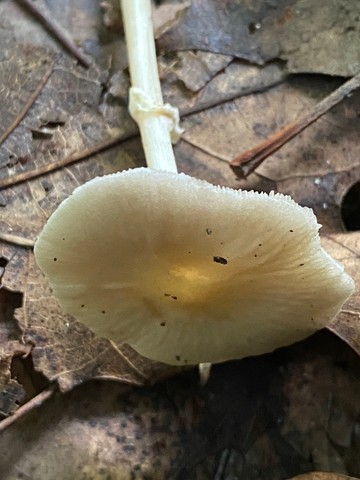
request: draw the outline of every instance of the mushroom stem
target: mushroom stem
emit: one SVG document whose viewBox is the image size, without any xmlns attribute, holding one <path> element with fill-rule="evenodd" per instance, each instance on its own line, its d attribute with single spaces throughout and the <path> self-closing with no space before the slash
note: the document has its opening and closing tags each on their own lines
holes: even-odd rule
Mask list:
<svg viewBox="0 0 360 480">
<path fill-rule="evenodd" d="M 130 97 L 129 111 L 139 127 L 147 164 L 151 168 L 173 172 L 177 172 L 176 164 L 171 142 L 172 134 L 178 130 L 178 110 L 168 105 L 164 105 L 161 90 L 157 65 L 156 54 L 151 15 L 151 0 L 121 0 L 122 14 L 127 46 L 129 66 L 132 85 L 129 93 Z"/>
</svg>

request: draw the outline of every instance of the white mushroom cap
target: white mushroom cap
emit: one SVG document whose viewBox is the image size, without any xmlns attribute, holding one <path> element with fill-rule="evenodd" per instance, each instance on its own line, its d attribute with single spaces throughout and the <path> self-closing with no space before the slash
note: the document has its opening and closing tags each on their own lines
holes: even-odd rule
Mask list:
<svg viewBox="0 0 360 480">
<path fill-rule="evenodd" d="M 311 209 L 299 207 L 289 196 L 241 191 L 217 187 L 185 175 L 141 168 L 94 179 L 77 189 L 52 215 L 35 245 L 35 255 L 64 311 L 73 315 L 100 335 L 117 342 L 126 342 L 145 357 L 170 364 L 196 364 L 202 362 L 218 362 L 266 352 L 301 339 L 327 324 L 339 311 L 343 303 L 353 291 L 354 283 L 341 266 L 321 248 L 316 219 Z"/>
</svg>

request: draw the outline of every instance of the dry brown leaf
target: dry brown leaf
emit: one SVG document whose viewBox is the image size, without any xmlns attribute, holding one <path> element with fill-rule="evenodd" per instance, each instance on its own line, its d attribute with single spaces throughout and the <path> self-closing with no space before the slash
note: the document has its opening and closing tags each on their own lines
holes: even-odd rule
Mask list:
<svg viewBox="0 0 360 480">
<path fill-rule="evenodd" d="M 15 45 L 14 41 L 11 37 L 4 35 L 4 32 L 0 30 L 0 41 L 2 45 L 2 50 L 0 60 L 0 77 L 2 81 L 0 92 L 1 118 L 5 119 L 1 122 L 0 131 L 0 144 L 15 127 L 19 119 L 23 118 L 34 101 L 36 93 L 42 86 L 50 74 L 54 59 L 54 54 L 50 54 L 41 48 L 30 47 L 25 45 Z M 9 166 L 15 159 L 9 155 Z"/>
<path fill-rule="evenodd" d="M 356 284 L 356 290 L 353 296 L 347 301 L 338 317 L 334 321 L 329 328 L 347 343 L 360 355 L 360 271 L 359 267 L 360 259 L 360 232 L 354 232 L 352 233 L 327 235 L 323 237 L 323 244 L 327 251 L 335 258 L 344 264 L 347 271 L 353 278 Z"/>
<path fill-rule="evenodd" d="M 111 31 L 105 25 L 100 10 L 100 2 L 96 0 L 89 0 L 85 2 L 66 0 L 59 2 L 54 2 L 46 0 L 38 0 L 37 5 L 46 15 L 50 16 L 64 35 L 68 37 L 87 54 L 92 57 L 101 69 L 108 69 L 110 65 L 114 71 L 121 70 L 127 66 L 125 41 L 119 34 L 119 30 Z M 2 0 L 0 4 L 0 16 L 7 35 L 12 33 L 19 43 L 50 49 L 55 52 L 59 52 L 68 57 L 68 52 L 62 46 L 47 30 L 36 17 L 30 14 L 23 2 L 11 0 Z"/>
<path fill-rule="evenodd" d="M 189 0 L 186 0 L 179 3 L 164 3 L 157 6 L 153 6 L 152 15 L 154 34 L 155 40 L 179 22 L 187 9 L 190 7 L 191 3 Z"/>
<path fill-rule="evenodd" d="M 283 81 L 285 76 L 282 66 L 275 63 L 261 67 L 245 65 L 237 61 L 232 62 L 222 71 L 213 77 L 211 76 L 216 73 L 216 68 L 211 73 L 198 72 L 198 76 L 189 73 L 185 76 L 182 70 L 178 71 L 179 54 L 168 64 L 166 62 L 162 64 L 163 88 L 164 97 L 166 101 L 178 107 L 180 111 L 181 115 L 187 115 L 219 105 L 235 98 L 257 92 L 261 92 Z M 184 88 L 184 79 L 188 82 L 193 82 L 190 90 Z M 203 83 L 205 86 L 195 93 L 197 83 Z M 199 61 L 194 64 L 199 66 Z M 192 80 L 188 80 L 192 76 Z"/>
<path fill-rule="evenodd" d="M 5 417 L 14 412 L 19 402 L 23 400 L 25 393 L 23 386 L 19 384 L 15 378 L 12 378 L 11 367 L 13 361 L 15 357 L 26 355 L 30 352 L 30 348 L 26 347 L 23 343 L 21 330 L 18 324 L 14 319 L 14 309 L 21 307 L 21 295 L 15 293 L 1 287 L 0 292 L 0 417 Z M 2 270 L 4 269 L 4 261 L 3 263 Z"/>
<path fill-rule="evenodd" d="M 230 56 L 198 51 L 196 52 L 190 51 L 178 52 L 171 58 L 165 57 L 160 58 L 160 75 L 162 78 L 171 75 L 182 82 L 188 90 L 195 93 L 204 88 L 215 75 L 226 68 L 234 58 Z"/>
<path fill-rule="evenodd" d="M 136 130 L 126 111 L 126 107 L 118 104 L 109 106 L 106 101 L 101 104 L 102 80 L 98 71 L 93 69 L 86 72 L 72 62 L 64 59 L 57 63 L 51 76 L 26 118 L 0 148 L 0 178 L 11 177 L 38 169 L 68 158 L 75 153 L 79 155 L 134 134 Z M 85 169 L 75 165 L 34 181 L 29 184 L 21 184 L 5 190 L 1 194 L 2 218 L 0 222 L 2 233 L 8 233 L 29 239 L 34 239 L 42 229 L 42 225 L 60 202 L 69 195 L 76 186 L 97 175 L 113 172 L 134 165 L 126 154 L 107 154 L 89 160 Z M 6 119 L 6 113 L 0 109 L 2 117 Z M 16 79 L 16 68 L 12 73 Z"/>
<path fill-rule="evenodd" d="M 323 4 L 309 0 L 298 0 L 290 3 L 284 0 L 274 2 L 267 0 L 224 2 L 220 9 L 217 0 L 194 1 L 179 23 L 165 33 L 158 41 L 160 47 L 168 51 L 196 49 L 235 56 L 259 64 L 278 58 L 286 61 L 289 72 L 322 73 L 347 76 L 355 75 L 360 67 L 359 43 L 360 19 L 359 15 L 360 9 L 359 2 L 344 0 L 328 3 L 325 9 Z"/>
</svg>

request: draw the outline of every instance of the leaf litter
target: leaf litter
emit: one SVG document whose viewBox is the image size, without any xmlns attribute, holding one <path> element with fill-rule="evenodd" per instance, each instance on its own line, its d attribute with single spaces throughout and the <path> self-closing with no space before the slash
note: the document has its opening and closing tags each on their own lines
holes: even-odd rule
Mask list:
<svg viewBox="0 0 360 480">
<path fill-rule="evenodd" d="M 87 478 L 155 478 L 196 478 L 233 478 L 240 473 L 250 478 L 289 478 L 303 472 L 329 470 L 360 477 L 360 466 L 356 460 L 358 421 L 358 357 L 330 333 L 324 332 L 307 341 L 266 357 L 216 366 L 205 391 L 199 391 L 195 372 L 143 390 L 109 383 L 89 383 L 58 396 L 17 423 L 1 436 L 6 454 L 0 462 L 3 480 L 18 478 L 32 470 L 32 476 L 50 479 L 49 466 L 65 478 L 73 478 L 81 472 Z M 180 169 L 194 176 L 236 188 L 274 189 L 291 195 L 302 204 L 312 206 L 324 225 L 322 242 L 333 256 L 343 262 L 358 284 L 359 234 L 344 233 L 340 206 L 345 193 L 359 178 L 357 92 L 277 153 L 246 181 L 236 180 L 228 165 L 233 157 L 288 122 L 301 110 L 315 103 L 338 84 L 336 79 L 313 76 L 295 77 L 286 81 L 287 71 L 353 74 L 357 50 L 329 64 L 326 50 L 314 69 L 304 56 L 279 56 L 288 61 L 285 68 L 278 62 L 256 67 L 238 59 L 246 57 L 240 52 L 207 48 L 209 54 L 193 51 L 175 52 L 163 39 L 175 29 L 181 29 L 192 7 L 185 7 L 159 37 L 160 61 L 165 97 L 186 114 L 184 139 L 175 147 Z M 124 51 L 123 39 L 107 30 L 95 2 L 82 7 L 83 23 L 76 29 L 70 18 L 79 14 L 75 3 L 65 2 L 61 17 L 54 2 L 43 2 L 96 62 L 87 72 L 66 56 L 54 57 L 60 46 L 10 0 L 6 0 L 0 8 L 13 28 L 1 32 L 3 49 L 0 71 L 6 78 L 5 98 L 20 98 L 0 108 L 5 130 L 31 100 L 26 116 L 0 147 L 0 180 L 70 159 L 63 167 L 33 180 L 3 189 L 0 195 L 1 230 L 18 238 L 34 239 L 53 210 L 78 185 L 96 176 L 144 164 L 144 160 L 135 126 L 126 111 L 128 80 L 125 61 L 112 53 Z M 35 262 L 31 250 L 4 241 L 1 246 L 3 304 L 0 326 L 2 416 L 15 412 L 17 405 L 29 397 L 29 387 L 18 382 L 13 359 L 29 356 L 34 369 L 49 382 L 56 381 L 63 393 L 95 378 L 112 379 L 139 386 L 174 374 L 167 367 L 143 360 L 126 346 L 117 349 L 107 341 L 96 338 L 85 327 L 62 314 Z M 330 329 L 359 353 L 359 303 L 357 292 L 348 302 Z M 348 15 L 338 17 L 343 23 L 338 33 L 350 28 L 340 45 L 357 29 L 356 5 L 349 2 Z M 252 19 L 253 32 L 247 31 L 249 42 L 272 20 L 265 16 L 271 2 L 264 2 L 260 9 L 265 20 L 259 30 Z M 264 55 L 264 32 L 253 44 L 261 64 L 274 57 Z M 101 437 L 93 462 L 89 463 L 90 443 L 82 450 L 81 441 Z M 26 72 L 26 62 L 32 61 L 32 86 L 22 85 L 18 70 Z M 54 69 L 36 98 L 30 97 L 55 57 Z M 316 52 L 316 40 L 296 45 L 300 52 Z M 249 379 L 254 372 L 267 378 L 263 390 Z M 25 433 L 24 446 L 10 451 L 4 446 L 13 444 Z M 14 54 L 24 42 L 19 25 L 29 34 L 19 57 Z M 305 8 L 307 2 L 294 2 L 286 12 L 294 12 L 295 5 Z M 54 451 L 66 444 L 57 462 Z M 240 14 L 239 5 L 234 4 L 234 20 Z M 40 453 L 46 451 L 42 462 L 38 461 Z M 299 19 L 291 18 L 292 29 Z M 138 431 L 139 422 L 148 425 Z M 152 408 L 146 401 L 151 396 Z"/>
<path fill-rule="evenodd" d="M 289 73 L 318 73 L 347 76 L 355 75 L 360 67 L 359 41 L 360 21 L 360 7 L 357 1 L 349 0 L 338 0 L 325 5 L 311 0 L 263 0 L 223 2 L 220 10 L 218 0 L 203 0 L 199 2 L 193 2 L 180 21 L 158 39 L 158 47 L 171 51 L 196 49 L 235 56 L 260 65 L 275 59 L 285 60 Z"/>
</svg>

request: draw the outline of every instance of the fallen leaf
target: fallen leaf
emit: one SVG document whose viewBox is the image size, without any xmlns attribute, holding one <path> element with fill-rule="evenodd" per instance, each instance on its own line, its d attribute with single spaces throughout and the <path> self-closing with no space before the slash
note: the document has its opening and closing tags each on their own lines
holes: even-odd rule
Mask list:
<svg viewBox="0 0 360 480">
<path fill-rule="evenodd" d="M 353 278 L 356 284 L 356 291 L 345 304 L 341 312 L 328 328 L 336 334 L 347 343 L 360 355 L 360 277 L 359 270 L 360 248 L 360 232 L 354 232 L 352 233 L 327 235 L 323 237 L 323 245 L 330 254 L 344 265 L 347 271 Z"/>
<path fill-rule="evenodd" d="M 18 405 L 25 398 L 25 391 L 23 387 L 12 375 L 11 368 L 14 358 L 28 354 L 31 350 L 22 342 L 22 333 L 18 324 L 14 319 L 14 309 L 21 307 L 21 294 L 2 288 L 0 290 L 0 417 L 6 417 L 15 411 Z M 3 263 L 2 270 L 4 269 L 4 261 Z"/>
<path fill-rule="evenodd" d="M 190 7 L 191 3 L 190 1 L 184 1 L 180 3 L 167 3 L 161 4 L 157 6 L 153 6 L 152 15 L 154 34 L 155 40 L 179 22 L 187 9 Z"/>
<path fill-rule="evenodd" d="M 125 106 L 116 105 L 107 108 L 106 100 L 101 106 L 102 78 L 96 69 L 85 72 L 73 62 L 64 59 L 59 61 L 55 67 L 53 73 L 29 112 L 25 121 L 20 124 L 0 148 L 0 179 L 29 174 L 45 166 L 50 170 L 49 163 L 56 168 L 56 164 L 73 155 L 99 150 L 105 146 L 132 135 L 136 132 L 135 126 L 127 114 Z M 67 197 L 77 185 L 97 175 L 113 172 L 133 164 L 126 156 L 105 154 L 88 162 L 86 170 L 77 165 L 56 172 L 46 178 L 41 178 L 33 182 L 27 187 L 20 185 L 2 191 L 2 217 L 1 226 L 3 231 L 31 239 L 35 238 L 41 230 L 43 223 L 62 200 Z M 6 112 L 1 111 L 1 115 L 6 119 Z M 116 109 L 116 122 L 113 114 Z"/>
<path fill-rule="evenodd" d="M 210 52 L 203 52 L 199 51 L 195 52 L 189 51 L 178 52 L 175 57 L 170 58 L 164 57 L 160 58 L 161 63 L 160 76 L 164 79 L 169 73 L 174 76 L 183 83 L 188 90 L 195 93 L 204 88 L 215 75 L 226 68 L 232 61 L 233 57 L 224 55 L 214 54 Z"/>
<path fill-rule="evenodd" d="M 196 49 L 234 56 L 255 63 L 261 64 L 279 58 L 287 62 L 288 71 L 292 73 L 307 72 L 349 76 L 354 75 L 360 69 L 359 41 L 360 19 L 359 15 L 360 7 L 358 3 L 341 0 L 327 4 L 326 9 L 319 3 L 308 0 L 298 0 L 290 3 L 282 0 L 275 3 L 269 0 L 223 2 L 220 9 L 218 0 L 203 0 L 194 2 L 177 24 L 158 39 L 159 47 L 167 51 L 188 50 Z"/>
<path fill-rule="evenodd" d="M 4 35 L 4 32 L 0 30 L 0 41 L 2 45 L 2 54 L 0 58 L 0 76 L 2 83 L 0 94 L 1 116 L 7 121 L 3 121 L 0 127 L 0 142 L 1 144 L 25 115 L 33 103 L 42 86 L 50 75 L 54 59 L 54 55 L 50 54 L 41 48 L 34 48 L 24 45 L 19 45 L 15 46 L 15 42 Z M 9 158 L 9 165 L 11 165 L 15 159 L 10 153 Z"/>
<path fill-rule="evenodd" d="M 285 76 L 282 66 L 275 63 L 267 65 L 263 67 L 251 66 L 245 65 L 234 60 L 222 71 L 211 79 L 205 86 L 195 93 L 184 89 L 182 79 L 179 83 L 180 78 L 176 72 L 176 64 L 167 71 L 165 75 L 163 86 L 164 97 L 166 101 L 178 107 L 182 116 L 191 114 L 217 106 L 241 96 L 245 96 L 252 93 L 261 92 L 283 81 Z M 205 77 L 199 72 L 200 81 L 205 82 Z"/>
</svg>

